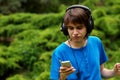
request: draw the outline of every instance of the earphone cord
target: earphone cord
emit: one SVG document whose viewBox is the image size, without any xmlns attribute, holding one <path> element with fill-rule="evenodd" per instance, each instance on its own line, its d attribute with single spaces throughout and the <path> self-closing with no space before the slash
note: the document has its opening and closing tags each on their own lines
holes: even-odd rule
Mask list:
<svg viewBox="0 0 120 80">
<path fill-rule="evenodd" d="M 68 42 L 72 51 L 74 57 L 77 67 L 78 71 L 76 75 L 77 75 L 78 79 L 80 78 L 79 74 L 80 76 L 80 71 L 77 59 L 72 48 L 71 43 L 70 45 L 70 40 L 68 40 Z M 80 62 L 80 64 L 83 60 L 83 56 Z"/>
</svg>

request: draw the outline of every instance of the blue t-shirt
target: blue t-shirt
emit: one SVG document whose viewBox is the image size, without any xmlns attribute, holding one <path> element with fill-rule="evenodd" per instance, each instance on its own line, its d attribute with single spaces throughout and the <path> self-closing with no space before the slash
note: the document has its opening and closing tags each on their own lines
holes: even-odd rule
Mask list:
<svg viewBox="0 0 120 80">
<path fill-rule="evenodd" d="M 98 37 L 93 36 L 89 36 L 88 39 L 86 46 L 83 46 L 85 47 L 75 49 L 68 46 L 67 44 L 63 43 L 56 48 L 53 53 L 52 56 L 51 68 L 50 77 L 51 80 L 58 80 L 60 75 L 59 70 L 61 65 L 60 64 L 59 60 L 64 61 L 69 60 L 74 68 L 76 69 L 75 72 L 74 72 L 67 77 L 67 80 L 101 80 L 100 65 L 107 61 L 108 59 L 105 52 L 104 48 L 101 41 Z"/>
</svg>

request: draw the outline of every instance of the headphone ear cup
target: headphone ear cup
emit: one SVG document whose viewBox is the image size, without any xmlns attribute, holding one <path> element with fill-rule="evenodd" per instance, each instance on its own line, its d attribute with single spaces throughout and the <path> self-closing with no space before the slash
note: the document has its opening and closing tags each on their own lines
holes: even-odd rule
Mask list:
<svg viewBox="0 0 120 80">
<path fill-rule="evenodd" d="M 67 27 L 65 27 L 63 22 L 62 21 L 61 30 L 66 37 L 68 34 Z"/>
<path fill-rule="evenodd" d="M 90 18 L 88 22 L 90 22 L 87 24 L 89 24 L 88 28 L 89 26 L 88 31 L 89 34 L 92 30 L 93 28 L 94 30 L 94 22 L 92 16 L 90 16 Z"/>
<path fill-rule="evenodd" d="M 92 27 L 93 30 L 94 28 L 94 22 L 92 17 L 91 15 L 90 22 L 90 23 Z"/>
</svg>

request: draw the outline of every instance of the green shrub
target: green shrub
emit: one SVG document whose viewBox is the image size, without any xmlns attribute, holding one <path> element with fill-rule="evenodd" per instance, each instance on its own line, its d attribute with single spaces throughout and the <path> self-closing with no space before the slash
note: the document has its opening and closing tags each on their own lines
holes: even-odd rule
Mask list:
<svg viewBox="0 0 120 80">
<path fill-rule="evenodd" d="M 13 76 L 6 79 L 7 80 L 26 80 L 23 75 L 17 74 Z"/>
</svg>

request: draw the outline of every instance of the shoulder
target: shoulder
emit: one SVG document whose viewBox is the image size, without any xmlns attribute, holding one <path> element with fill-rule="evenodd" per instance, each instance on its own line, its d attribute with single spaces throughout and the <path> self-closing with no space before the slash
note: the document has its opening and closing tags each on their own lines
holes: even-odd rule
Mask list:
<svg viewBox="0 0 120 80">
<path fill-rule="evenodd" d="M 68 47 L 65 43 L 64 41 L 63 43 L 62 43 L 57 47 L 55 48 L 54 52 L 61 52 L 67 49 Z"/>
<path fill-rule="evenodd" d="M 95 36 L 89 36 L 88 38 L 88 42 L 93 45 L 94 44 L 95 45 L 102 46 L 103 42 L 102 44 L 102 41 L 99 37 Z"/>
<path fill-rule="evenodd" d="M 99 37 L 95 36 L 89 36 L 88 39 L 89 41 L 96 42 L 100 42 L 101 44 L 101 39 Z"/>
<path fill-rule="evenodd" d="M 62 49 L 63 49 L 68 46 L 64 43 L 66 42 L 61 43 L 59 46 L 57 46 L 55 50 Z"/>
<path fill-rule="evenodd" d="M 96 36 L 90 36 L 87 38 L 95 40 L 100 40 L 100 38 Z"/>
<path fill-rule="evenodd" d="M 69 49 L 69 48 L 64 42 L 62 43 L 57 47 L 55 48 L 52 54 L 53 57 L 57 57 L 57 58 L 61 59 L 61 58 L 66 52 L 67 51 L 68 53 Z"/>
</svg>

